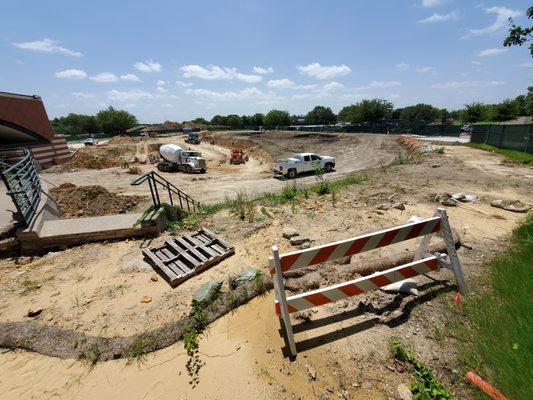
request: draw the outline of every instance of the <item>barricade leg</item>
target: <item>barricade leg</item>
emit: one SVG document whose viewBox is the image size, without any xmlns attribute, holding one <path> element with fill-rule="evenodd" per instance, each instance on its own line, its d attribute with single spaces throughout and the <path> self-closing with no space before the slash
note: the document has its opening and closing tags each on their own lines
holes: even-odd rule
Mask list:
<svg viewBox="0 0 533 400">
<path fill-rule="evenodd" d="M 441 219 L 441 232 L 444 239 L 451 267 L 453 272 L 455 276 L 456 282 L 459 289 L 462 294 L 466 294 L 468 292 L 468 288 L 465 280 L 463 275 L 460 263 L 455 246 L 454 242 L 451 228 L 447 214 L 446 210 L 442 208 L 438 208 L 437 213 Z"/>
<path fill-rule="evenodd" d="M 281 268 L 278 246 L 273 246 L 272 248 L 275 271 L 274 279 L 275 291 L 277 286 L 277 292 L 276 296 L 280 306 L 280 313 L 285 330 L 288 345 L 292 356 L 296 356 L 297 352 L 292 329 L 285 292 L 284 283 Z"/>
</svg>

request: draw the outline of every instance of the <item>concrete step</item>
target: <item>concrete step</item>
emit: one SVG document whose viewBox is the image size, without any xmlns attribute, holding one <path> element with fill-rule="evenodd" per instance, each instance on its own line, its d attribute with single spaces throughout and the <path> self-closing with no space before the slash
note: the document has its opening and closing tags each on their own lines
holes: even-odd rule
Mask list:
<svg viewBox="0 0 533 400">
<path fill-rule="evenodd" d="M 158 213 L 151 214 L 143 217 L 142 213 L 133 213 L 131 214 L 119 214 L 104 216 L 81 218 L 47 220 L 43 221 L 39 231 L 19 231 L 18 236 L 23 252 L 28 253 L 41 251 L 46 249 L 57 248 L 99 241 L 151 236 L 159 234 L 165 227 L 164 217 Z"/>
</svg>

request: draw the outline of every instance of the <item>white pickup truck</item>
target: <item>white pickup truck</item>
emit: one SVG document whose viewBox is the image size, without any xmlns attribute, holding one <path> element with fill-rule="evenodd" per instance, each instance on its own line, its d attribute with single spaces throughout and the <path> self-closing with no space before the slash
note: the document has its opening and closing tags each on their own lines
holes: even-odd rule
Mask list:
<svg viewBox="0 0 533 400">
<path fill-rule="evenodd" d="M 274 165 L 274 173 L 277 175 L 282 175 L 292 179 L 296 178 L 297 175 L 301 173 L 316 171 L 317 168 L 321 168 L 326 172 L 331 172 L 335 166 L 335 160 L 333 157 L 325 156 L 319 156 L 313 153 L 299 153 L 292 156 L 292 157 L 282 161 L 277 161 Z"/>
</svg>

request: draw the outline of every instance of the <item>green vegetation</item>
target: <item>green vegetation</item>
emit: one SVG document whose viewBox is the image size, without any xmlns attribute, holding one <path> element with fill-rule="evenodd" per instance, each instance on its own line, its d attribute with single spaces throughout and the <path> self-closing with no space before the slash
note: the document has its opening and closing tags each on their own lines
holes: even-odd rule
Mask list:
<svg viewBox="0 0 533 400">
<path fill-rule="evenodd" d="M 26 279 L 21 283 L 22 289 L 22 294 L 26 295 L 27 294 L 37 291 L 41 286 L 41 285 L 38 281 L 34 280 L 30 280 Z"/>
<path fill-rule="evenodd" d="M 466 146 L 500 154 L 512 160 L 525 164 L 533 164 L 533 154 L 512 150 L 501 149 L 490 145 L 484 144 L 475 143 L 469 142 L 471 143 L 465 143 Z"/>
<path fill-rule="evenodd" d="M 79 359 L 86 361 L 88 364 L 90 368 L 92 368 L 96 365 L 99 360 L 101 355 L 101 351 L 97 344 L 94 344 L 89 347 L 87 351 L 80 355 Z"/>
<path fill-rule="evenodd" d="M 55 132 L 60 134 L 71 135 L 68 139 L 69 141 L 82 139 L 88 135 L 93 135 L 100 139 L 111 137 L 114 135 L 126 133 L 126 130 L 131 128 L 137 124 L 137 118 L 126 111 L 120 110 L 116 110 L 112 107 L 98 112 L 95 116 L 70 113 L 67 117 L 54 118 L 51 122 L 52 127 Z M 102 131 L 107 135 L 95 135 Z"/>
<path fill-rule="evenodd" d="M 408 350 L 398 341 L 394 340 L 391 345 L 394 356 L 397 360 L 405 364 L 410 369 L 416 379 L 410 383 L 409 388 L 413 394 L 413 400 L 453 400 L 454 398 L 447 390 L 441 382 L 437 380 L 431 371 L 425 366 Z"/>
<path fill-rule="evenodd" d="M 517 25 L 513 23 L 512 19 L 510 18 L 511 25 L 509 29 L 508 37 L 504 41 L 503 45 L 507 47 L 514 46 L 521 46 L 530 43 L 529 47 L 530 53 L 533 57 L 533 44 L 532 40 L 533 34 L 533 26 L 527 27 L 522 27 Z M 527 15 L 528 19 L 533 19 L 533 6 L 527 9 Z"/>
<path fill-rule="evenodd" d="M 487 271 L 472 288 L 479 288 L 463 301 L 463 315 L 459 316 L 454 326 L 450 328 L 457 337 L 459 345 L 459 357 L 465 370 L 472 370 L 491 382 L 511 400 L 530 399 L 533 392 L 533 380 L 531 376 L 533 369 L 533 337 L 530 330 L 533 325 L 533 298 L 531 294 L 533 290 L 533 269 L 531 263 L 533 256 L 533 214 L 529 213 L 526 219 L 513 233 L 513 247 L 508 253 L 493 260 L 484 270 Z"/>
<path fill-rule="evenodd" d="M 284 127 L 290 125 L 290 114 L 286 111 L 276 110 L 272 110 L 266 114 L 263 119 L 263 125 L 270 128 L 279 127 Z"/>
<path fill-rule="evenodd" d="M 333 124 L 337 121 L 337 116 L 333 112 L 330 107 L 316 106 L 310 111 L 308 113 L 305 117 L 305 124 Z"/>
<path fill-rule="evenodd" d="M 394 107 L 392 103 L 384 99 L 373 99 L 371 100 L 363 100 L 360 102 L 343 108 L 339 113 L 339 120 L 345 122 L 357 123 L 372 122 L 376 122 L 385 118 L 390 118 Z"/>
<path fill-rule="evenodd" d="M 137 337 L 127 351 L 125 355 L 128 361 L 136 360 L 140 363 L 144 362 L 148 353 L 155 350 L 157 339 L 154 335 L 150 334 L 142 334 Z"/>
</svg>

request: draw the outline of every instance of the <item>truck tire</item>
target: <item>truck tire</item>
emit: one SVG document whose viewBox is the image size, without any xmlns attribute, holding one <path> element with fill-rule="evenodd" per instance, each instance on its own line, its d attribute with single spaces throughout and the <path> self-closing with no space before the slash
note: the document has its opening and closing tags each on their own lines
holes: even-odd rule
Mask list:
<svg viewBox="0 0 533 400">
<path fill-rule="evenodd" d="M 289 169 L 287 173 L 287 177 L 290 179 L 295 179 L 297 175 L 297 171 L 294 169 Z"/>
<path fill-rule="evenodd" d="M 194 172 L 192 167 L 189 165 L 187 165 L 185 169 L 186 173 L 191 174 Z"/>
<path fill-rule="evenodd" d="M 327 163 L 325 166 L 325 171 L 329 173 L 330 172 L 331 172 L 333 168 L 331 163 Z"/>
<path fill-rule="evenodd" d="M 206 173 L 206 169 L 202 169 L 199 171 L 203 174 Z"/>
</svg>

